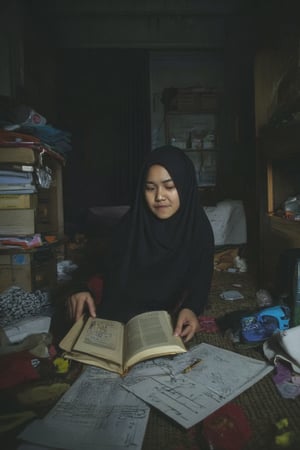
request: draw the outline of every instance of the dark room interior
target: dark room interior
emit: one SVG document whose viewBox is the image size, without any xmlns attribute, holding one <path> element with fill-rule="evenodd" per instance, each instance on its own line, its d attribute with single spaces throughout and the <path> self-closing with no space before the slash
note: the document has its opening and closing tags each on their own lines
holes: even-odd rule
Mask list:
<svg viewBox="0 0 300 450">
<path fill-rule="evenodd" d="M 49 295 L 53 311 L 51 343 L 57 359 L 61 356 L 59 341 L 66 333 L 65 300 L 73 291 L 76 284 L 85 283 L 100 303 L 103 273 L 106 269 L 114 226 L 135 200 L 140 171 L 147 156 L 158 147 L 171 144 L 183 150 L 192 160 L 197 175 L 197 193 L 211 223 L 215 239 L 214 271 L 211 291 L 201 330 L 191 343 L 203 342 L 263 361 L 267 358 L 261 341 L 255 345 L 237 345 L 232 336 L 236 322 L 245 311 L 252 314 L 260 306 L 288 307 L 291 329 L 300 326 L 300 235 L 299 231 L 300 209 L 300 19 L 296 1 L 268 0 L 112 0 L 52 0 L 12 0 L 0 2 L 0 171 L 14 170 L 17 165 L 32 166 L 33 178 L 39 185 L 37 189 L 9 194 L 0 178 L 0 361 L 1 441 L 5 442 L 4 450 L 45 450 L 58 447 L 41 440 L 24 443 L 18 435 L 33 418 L 43 419 L 67 389 L 32 404 L 20 402 L 24 386 L 44 387 L 53 383 L 71 386 L 86 365 L 72 361 L 69 370 L 59 373 L 50 356 L 41 362 L 38 379 L 27 381 L 22 368 L 14 367 L 7 373 L 8 357 L 19 349 L 8 350 L 4 328 L 9 323 L 6 316 L 12 288 L 23 289 L 29 295 L 38 292 Z M 243 450 L 299 449 L 300 409 L 299 381 L 289 383 L 289 395 L 277 389 L 272 372 L 231 400 L 242 410 L 242 416 L 230 418 L 240 431 L 218 442 L 219 430 L 208 439 L 204 431 L 208 422 L 203 421 L 185 430 L 153 407 L 142 444 L 136 450 Z M 9 155 L 21 146 L 32 151 L 34 162 Z M 133 449 L 133 445 L 111 445 L 104 440 L 99 450 Z M 97 450 L 93 443 L 86 447 L 71 443 L 61 447 L 70 450 Z M 221 293 L 242 292 L 240 299 L 226 302 Z M 43 131 L 53 138 L 56 131 L 65 143 L 43 140 Z M 259 305 L 258 293 L 266 293 L 272 300 Z M 51 174 L 50 188 L 42 185 L 41 177 L 47 177 L 47 169 Z M 244 413 L 251 431 L 242 433 Z M 293 375 L 299 380 L 300 358 L 298 354 L 297 369 Z M 7 383 L 18 372 L 19 383 Z M 279 422 L 284 419 L 286 423 L 281 432 Z M 30 244 L 33 236 L 41 242 Z M 15 314 L 14 321 L 25 316 Z"/>
</svg>

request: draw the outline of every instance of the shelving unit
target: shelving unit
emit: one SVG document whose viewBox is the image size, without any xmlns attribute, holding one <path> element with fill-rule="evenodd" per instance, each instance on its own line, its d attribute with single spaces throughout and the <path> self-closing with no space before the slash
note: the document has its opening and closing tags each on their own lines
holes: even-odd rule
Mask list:
<svg viewBox="0 0 300 450">
<path fill-rule="evenodd" d="M 20 247 L 0 246 L 0 292 L 13 286 L 18 286 L 28 291 L 33 291 L 37 289 L 54 289 L 57 282 L 57 261 L 64 258 L 64 222 L 63 199 L 63 165 L 61 161 L 46 155 L 43 160 L 44 164 L 51 169 L 52 182 L 49 188 L 43 188 L 37 184 L 37 192 L 24 195 L 20 194 L 0 196 L 0 210 L 4 215 L 13 212 L 16 223 L 8 225 L 12 232 L 4 235 L 13 236 L 23 236 L 39 233 L 44 236 L 53 237 L 53 242 L 31 249 L 24 249 Z M 31 231 L 26 233 L 26 218 L 29 212 L 32 218 Z M 31 163 L 36 167 L 39 153 L 36 153 L 36 160 Z M 32 151 L 27 148 L 26 153 Z M 21 164 L 25 162 L 20 159 Z M 17 234 L 16 228 L 20 230 Z M 13 232 L 13 225 L 16 230 Z"/>
<path fill-rule="evenodd" d="M 49 189 L 39 188 L 37 196 L 38 200 L 36 214 L 36 232 L 56 235 L 61 240 L 64 236 L 64 220 L 63 197 L 63 176 L 62 174 L 63 168 L 61 163 L 53 159 L 48 158 L 45 162 L 52 172 L 52 183 Z"/>
<path fill-rule="evenodd" d="M 216 115 L 212 113 L 185 113 L 169 112 L 166 116 L 166 134 L 168 143 L 172 144 L 184 150 L 193 162 L 195 168 L 198 186 L 201 187 L 215 186 L 217 175 L 217 156 L 216 133 Z"/>
<path fill-rule="evenodd" d="M 207 189 L 215 188 L 217 183 L 217 165 L 218 143 L 218 98 L 216 94 L 209 93 L 193 88 L 188 89 L 177 89 L 176 94 L 171 97 L 168 95 L 165 96 L 171 100 L 165 104 L 165 129 L 166 143 L 171 144 L 184 150 L 194 164 L 198 187 L 201 189 Z"/>
<path fill-rule="evenodd" d="M 280 257 L 288 249 L 300 248 L 300 222 L 288 219 L 283 214 L 279 215 L 279 213 L 283 208 L 283 204 L 287 199 L 300 193 L 300 123 L 287 126 L 283 126 L 276 128 L 270 127 L 263 132 L 259 140 L 259 149 L 261 169 L 260 209 L 260 251 L 259 266 L 260 281 L 265 287 L 271 291 L 276 291 L 278 280 L 280 276 L 279 272 L 280 266 Z"/>
</svg>

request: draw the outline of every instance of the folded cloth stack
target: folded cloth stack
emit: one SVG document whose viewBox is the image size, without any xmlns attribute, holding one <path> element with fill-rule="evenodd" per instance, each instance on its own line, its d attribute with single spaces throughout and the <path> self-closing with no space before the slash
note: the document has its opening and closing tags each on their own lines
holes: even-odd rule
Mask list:
<svg viewBox="0 0 300 450">
<path fill-rule="evenodd" d="M 0 294 L 0 326 L 3 327 L 16 321 L 22 318 L 34 316 L 42 314 L 43 311 L 50 310 L 50 305 L 49 294 L 40 290 L 33 292 L 29 292 L 17 286 L 12 286 Z"/>
</svg>

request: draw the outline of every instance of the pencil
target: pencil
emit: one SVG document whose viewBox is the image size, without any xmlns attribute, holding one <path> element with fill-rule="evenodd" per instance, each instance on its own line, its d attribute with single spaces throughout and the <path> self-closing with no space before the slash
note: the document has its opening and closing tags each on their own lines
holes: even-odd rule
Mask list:
<svg viewBox="0 0 300 450">
<path fill-rule="evenodd" d="M 184 373 L 184 374 L 189 372 L 196 366 L 203 361 L 201 360 L 203 359 L 198 358 L 200 359 L 197 359 L 183 370 L 182 373 Z"/>
</svg>

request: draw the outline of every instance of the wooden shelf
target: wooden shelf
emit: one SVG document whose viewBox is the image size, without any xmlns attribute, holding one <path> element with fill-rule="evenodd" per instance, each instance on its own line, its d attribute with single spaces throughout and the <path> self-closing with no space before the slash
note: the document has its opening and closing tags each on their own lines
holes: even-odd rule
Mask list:
<svg viewBox="0 0 300 450">
<path fill-rule="evenodd" d="M 189 113 L 167 112 L 165 118 L 165 131 L 166 141 L 182 149 L 191 160 L 195 168 L 198 187 L 207 187 L 216 186 L 217 178 L 217 148 L 218 143 L 217 130 L 217 115 L 213 113 Z"/>
<path fill-rule="evenodd" d="M 260 284 L 271 291 L 276 295 L 276 286 L 278 279 L 278 267 L 281 255 L 285 253 L 288 249 L 300 248 L 300 222 L 287 219 L 276 214 L 277 211 L 284 210 L 284 203 L 287 199 L 300 193 L 300 124 L 277 127 L 270 127 L 266 128 L 259 138 L 260 160 L 261 167 L 260 194 L 261 201 L 260 210 L 260 241 L 259 272 Z"/>
<path fill-rule="evenodd" d="M 275 215 L 269 215 L 270 227 L 270 231 L 279 234 L 284 237 L 289 243 L 291 248 L 300 248 L 300 222 L 286 219 Z"/>
<path fill-rule="evenodd" d="M 277 127 L 266 127 L 261 133 L 258 139 L 263 141 L 263 145 L 262 150 L 263 154 L 266 158 L 277 159 L 284 159 L 296 157 L 300 157 L 300 123 L 294 123 L 292 124 L 279 126 Z"/>
</svg>

